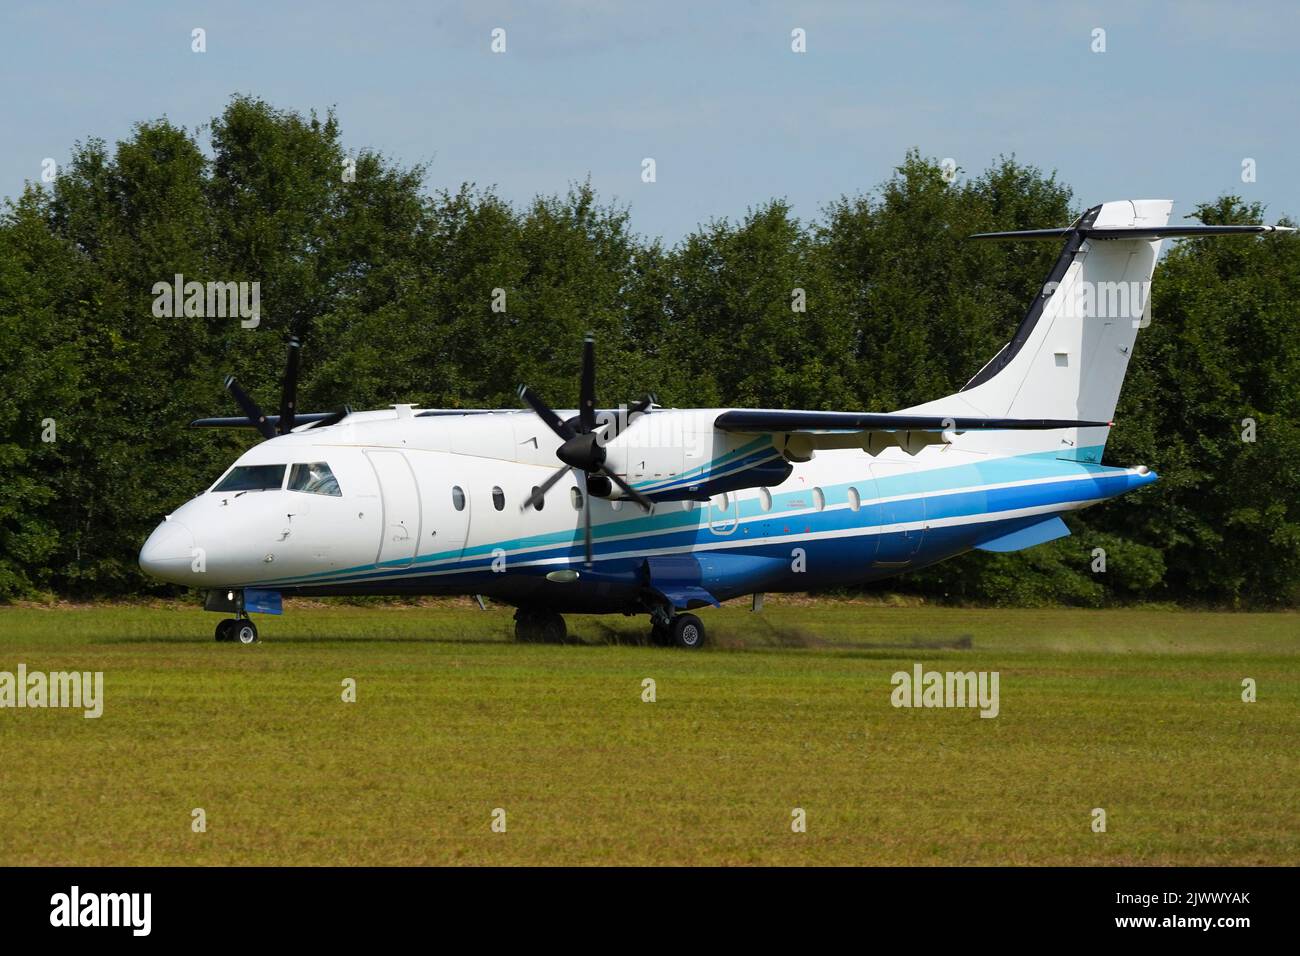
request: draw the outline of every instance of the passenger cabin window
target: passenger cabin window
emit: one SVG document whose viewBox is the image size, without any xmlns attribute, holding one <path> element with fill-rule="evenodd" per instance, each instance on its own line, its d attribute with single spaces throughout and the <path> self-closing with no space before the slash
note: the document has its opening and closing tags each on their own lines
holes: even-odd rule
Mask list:
<svg viewBox="0 0 1300 956">
<path fill-rule="evenodd" d="M 545 503 L 544 497 L 535 497 L 535 510 L 539 511 L 543 510 Z M 530 497 L 536 496 L 541 489 L 539 486 L 533 486 L 532 488 Z"/>
<path fill-rule="evenodd" d="M 763 512 L 770 511 L 773 501 L 771 492 L 765 487 L 759 488 L 760 506 Z"/>
<path fill-rule="evenodd" d="M 575 511 L 581 511 L 583 504 L 582 492 L 574 485 L 570 490 L 570 496 L 573 507 Z"/>
<path fill-rule="evenodd" d="M 452 501 L 454 509 L 459 512 L 464 510 L 466 503 L 466 498 L 463 489 L 459 486 L 454 486 L 451 490 Z"/>
<path fill-rule="evenodd" d="M 499 487 L 493 487 L 492 492 L 492 499 L 495 510 L 500 511 L 504 510 L 505 504 L 505 498 L 503 490 Z"/>
<path fill-rule="evenodd" d="M 851 486 L 848 490 L 848 499 L 851 510 L 856 512 L 860 509 L 861 503 L 860 495 L 857 489 Z"/>
<path fill-rule="evenodd" d="M 279 490 L 282 486 L 286 469 L 284 464 L 238 466 L 231 470 L 212 490 L 216 492 L 239 492 L 269 490 Z"/>
<path fill-rule="evenodd" d="M 294 464 L 291 468 L 287 490 L 331 496 L 341 496 L 341 492 L 337 481 L 328 464 L 323 462 Z"/>
<path fill-rule="evenodd" d="M 813 489 L 814 510 L 820 511 L 824 509 L 825 505 L 825 494 L 819 486 Z"/>
</svg>

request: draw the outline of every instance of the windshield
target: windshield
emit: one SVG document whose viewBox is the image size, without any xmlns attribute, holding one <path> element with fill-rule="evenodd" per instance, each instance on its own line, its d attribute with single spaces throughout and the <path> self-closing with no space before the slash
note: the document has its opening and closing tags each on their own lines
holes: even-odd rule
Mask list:
<svg viewBox="0 0 1300 956">
<path fill-rule="evenodd" d="M 237 492 L 267 490 L 280 490 L 286 469 L 285 464 L 269 464 L 267 465 L 237 466 L 211 490 L 215 492 Z"/>
<path fill-rule="evenodd" d="M 288 490 L 332 496 L 342 496 L 338 483 L 327 463 L 321 462 L 294 464 L 290 472 Z"/>
</svg>

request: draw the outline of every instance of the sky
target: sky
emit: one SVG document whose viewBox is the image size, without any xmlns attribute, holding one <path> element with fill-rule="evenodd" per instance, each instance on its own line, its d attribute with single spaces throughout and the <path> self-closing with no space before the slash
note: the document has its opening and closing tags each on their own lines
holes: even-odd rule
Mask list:
<svg viewBox="0 0 1300 956">
<path fill-rule="evenodd" d="M 253 94 L 284 110 L 337 110 L 346 148 L 374 150 L 403 165 L 429 162 L 429 191 L 475 182 L 518 204 L 589 178 L 602 198 L 627 205 L 634 231 L 672 244 L 712 218 L 741 218 L 749 208 L 782 196 L 807 220 L 839 196 L 869 192 L 888 177 L 910 148 L 976 175 L 1003 154 L 1055 173 L 1074 189 L 1076 208 L 1124 198 L 1173 198 L 1176 217 L 1226 192 L 1266 204 L 1269 217 L 1300 216 L 1300 67 L 1296 61 L 1300 5 L 1283 3 L 1005 3 L 671 2 L 318 2 L 43 2 L 0 5 L 0 197 L 15 197 L 49 157 L 62 164 L 77 140 L 127 138 L 134 123 L 163 117 L 191 129 L 212 120 L 233 94 Z M 206 33 L 206 53 L 191 51 L 195 27 Z M 496 29 L 505 30 L 505 53 L 490 49 Z M 642 181 L 644 159 L 655 160 L 655 182 Z M 806 53 L 791 50 L 795 29 L 804 31 Z M 1253 160 L 1254 182 L 1242 181 L 1245 161 Z"/>
</svg>

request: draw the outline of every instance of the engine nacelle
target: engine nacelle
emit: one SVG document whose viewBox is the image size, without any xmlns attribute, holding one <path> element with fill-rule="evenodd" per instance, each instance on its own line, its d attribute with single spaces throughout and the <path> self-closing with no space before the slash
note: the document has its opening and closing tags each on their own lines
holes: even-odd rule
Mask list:
<svg viewBox="0 0 1300 956">
<path fill-rule="evenodd" d="M 713 426 L 718 410 L 696 409 L 654 409 L 621 421 L 611 417 L 606 444 L 606 465 L 651 499 L 659 501 L 707 500 L 715 495 L 744 488 L 780 485 L 794 469 L 769 435 L 747 435 L 721 431 Z"/>
</svg>

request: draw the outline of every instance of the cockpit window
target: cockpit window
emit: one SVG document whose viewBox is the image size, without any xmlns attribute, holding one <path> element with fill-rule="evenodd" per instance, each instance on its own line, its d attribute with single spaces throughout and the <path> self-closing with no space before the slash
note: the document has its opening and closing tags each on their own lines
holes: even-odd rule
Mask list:
<svg viewBox="0 0 1300 956">
<path fill-rule="evenodd" d="M 268 490 L 280 490 L 287 467 L 283 464 L 258 465 L 238 466 L 231 470 L 212 490 L 216 492 L 238 492 Z"/>
<path fill-rule="evenodd" d="M 288 490 L 332 496 L 341 496 L 339 485 L 328 464 L 323 462 L 294 464 L 290 472 Z"/>
</svg>

